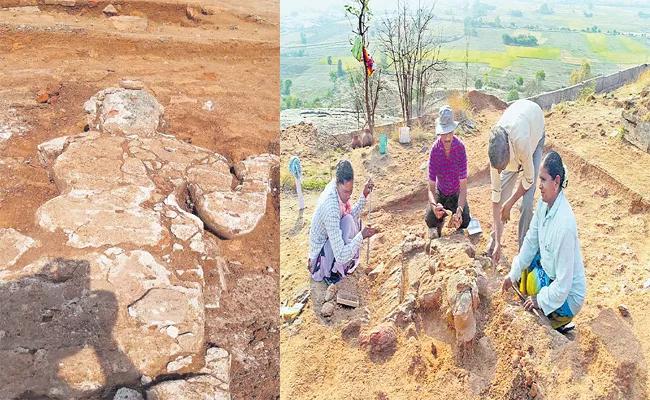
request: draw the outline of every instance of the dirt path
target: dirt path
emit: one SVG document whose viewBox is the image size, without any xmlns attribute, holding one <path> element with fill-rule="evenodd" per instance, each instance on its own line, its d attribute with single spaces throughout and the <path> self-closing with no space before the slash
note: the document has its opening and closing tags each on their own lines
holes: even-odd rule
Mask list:
<svg viewBox="0 0 650 400">
<path fill-rule="evenodd" d="M 36 145 L 59 136 L 82 132 L 86 123 L 82 105 L 91 95 L 104 88 L 118 86 L 122 79 L 139 79 L 165 108 L 166 132 L 192 144 L 217 152 L 236 162 L 252 154 L 279 153 L 278 79 L 279 73 L 279 2 L 265 0 L 245 5 L 232 1 L 154 1 L 115 2 L 121 16 L 141 17 L 147 28 L 117 28 L 102 11 L 109 1 L 78 0 L 73 7 L 46 5 L 44 1 L 9 0 L 0 9 L 0 131 L 0 227 L 12 227 L 27 235 L 35 234 L 34 213 L 44 203 L 59 193 L 37 160 Z M 279 228 L 279 200 L 275 194 L 255 232 L 230 242 L 217 239 L 223 256 L 232 263 L 230 267 L 238 283 L 222 300 L 222 310 L 207 310 L 207 340 L 229 350 L 233 356 L 232 385 L 233 398 L 275 398 L 279 390 L 277 291 L 275 284 L 279 275 L 278 236 L 273 234 Z M 60 92 L 54 104 L 36 102 L 39 90 L 50 87 Z M 257 304 L 240 304 L 250 291 L 258 291 Z M 218 277 L 210 271 L 205 271 L 207 285 L 216 284 Z M 253 307 L 256 312 L 244 313 L 241 307 Z M 207 101 L 212 102 L 213 111 L 203 109 Z M 187 5 L 192 7 L 194 17 L 189 19 Z"/>
<path fill-rule="evenodd" d="M 341 335 L 347 310 L 337 308 L 332 320 L 322 319 L 313 297 L 297 322 L 283 327 L 281 335 L 281 394 L 283 398 L 344 399 L 517 398 L 602 398 L 646 398 L 650 393 L 647 383 L 647 360 L 650 355 L 648 304 L 643 284 L 650 276 L 650 215 L 648 206 L 650 155 L 609 134 L 621 126 L 621 110 L 600 97 L 597 102 L 567 106 L 547 117 L 547 149 L 555 149 L 562 155 L 570 173 L 566 194 L 578 219 L 579 236 L 587 277 L 587 301 L 576 319 L 577 331 L 567 337 L 546 330 L 518 306 L 514 296 L 503 298 L 498 289 L 509 264 L 503 261 L 496 272 L 488 271 L 490 295 L 484 304 L 486 315 L 471 358 L 459 359 L 452 332 L 442 320 L 425 319 L 418 333 L 399 331 L 397 352 L 383 363 L 373 362 L 357 343 Z M 419 168 L 428 158 L 427 146 L 434 138 L 428 134 L 406 147 L 390 140 L 388 155 L 379 155 L 377 148 L 328 153 L 296 143 L 295 136 L 309 136 L 289 130 L 282 132 L 282 166 L 299 149 L 304 170 L 318 171 L 341 158 L 349 158 L 355 168 L 355 200 L 365 176 L 374 173 L 376 188 L 372 220 L 384 230 L 371 243 L 372 253 L 369 267 L 363 257 L 359 279 L 370 287 L 361 293 L 363 306 L 368 314 L 368 328 L 381 322 L 392 305 L 387 302 L 385 285 L 374 284 L 364 273 L 384 263 L 386 271 L 399 270 L 400 261 L 392 256 L 408 232 L 424 235 L 423 213 L 426 205 L 425 172 Z M 309 286 L 309 276 L 305 266 L 310 219 L 319 193 L 309 191 L 305 197 L 306 210 L 299 221 L 295 194 L 285 190 L 282 194 L 281 227 L 281 301 L 289 300 Z M 482 223 L 483 234 L 471 240 L 479 253 L 485 246 L 492 222 L 487 154 L 488 128 L 498 120 L 500 112 L 487 110 L 474 116 L 479 128 L 477 133 L 463 137 L 470 163 L 468 200 L 472 214 Z M 505 260 L 511 260 L 516 254 L 516 223 L 505 231 Z M 616 307 L 623 303 L 631 316 L 620 317 Z M 529 374 L 537 392 L 525 382 Z M 513 210 L 513 221 L 518 219 L 518 210 Z M 616 96 L 626 96 L 624 87 Z"/>
</svg>

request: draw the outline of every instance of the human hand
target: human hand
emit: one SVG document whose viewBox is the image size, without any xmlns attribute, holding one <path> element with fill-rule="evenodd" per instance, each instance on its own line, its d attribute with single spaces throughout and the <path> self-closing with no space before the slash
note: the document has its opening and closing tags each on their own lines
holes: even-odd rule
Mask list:
<svg viewBox="0 0 650 400">
<path fill-rule="evenodd" d="M 527 298 L 524 303 L 523 306 L 525 310 L 530 311 L 534 309 L 539 309 L 539 306 L 536 299 L 536 295 L 532 295 Z"/>
<path fill-rule="evenodd" d="M 459 228 L 462 224 L 462 217 L 463 209 L 460 207 L 458 207 L 454 216 L 456 228 Z"/>
<path fill-rule="evenodd" d="M 368 225 L 364 227 L 361 233 L 362 233 L 362 238 L 365 239 L 373 236 L 380 231 L 379 230 L 378 228 L 374 228 L 370 225 Z"/>
<path fill-rule="evenodd" d="M 510 214 L 512 206 L 509 202 L 507 202 L 502 206 L 501 213 L 501 219 L 504 223 L 508 222 L 510 218 Z"/>
<path fill-rule="evenodd" d="M 501 247 L 500 243 L 496 243 L 496 244 L 492 253 L 493 264 L 494 266 L 498 265 L 498 264 L 500 260 Z"/>
<path fill-rule="evenodd" d="M 508 276 L 507 275 L 503 282 L 502 287 L 502 293 L 506 293 L 512 286 L 512 281 L 510 277 Z"/>
<path fill-rule="evenodd" d="M 436 203 L 438 204 L 435 204 L 433 210 L 434 214 L 438 219 L 442 219 L 445 214 L 444 208 L 440 203 Z"/>
<path fill-rule="evenodd" d="M 366 183 L 364 187 L 363 194 L 363 195 L 366 199 L 370 193 L 374 188 L 374 182 L 372 176 L 371 176 Z"/>
</svg>

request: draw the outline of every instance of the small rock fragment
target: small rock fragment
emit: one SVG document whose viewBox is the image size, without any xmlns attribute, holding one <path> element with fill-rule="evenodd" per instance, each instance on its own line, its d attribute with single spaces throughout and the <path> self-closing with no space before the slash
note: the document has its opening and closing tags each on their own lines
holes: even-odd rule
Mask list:
<svg viewBox="0 0 650 400">
<path fill-rule="evenodd" d="M 191 20 L 195 20 L 197 16 L 197 12 L 191 7 L 187 7 L 186 10 L 186 14 L 187 18 Z"/>
<path fill-rule="evenodd" d="M 166 330 L 167 335 L 174 339 L 178 337 L 179 331 L 180 330 L 176 327 L 172 325 L 167 327 Z"/>
<path fill-rule="evenodd" d="M 109 16 L 114 16 L 118 14 L 118 13 L 117 9 L 112 5 L 114 4 L 110 4 L 103 9 L 103 13 Z"/>
<path fill-rule="evenodd" d="M 133 389 L 124 387 L 118 390 L 115 395 L 113 399 L 114 400 L 143 400 L 143 396 L 137 391 Z"/>
<path fill-rule="evenodd" d="M 629 311 L 626 305 L 622 304 L 619 304 L 618 307 L 617 307 L 620 313 L 623 317 L 629 317 L 630 315 Z"/>
<path fill-rule="evenodd" d="M 334 299 L 336 295 L 337 291 L 337 289 L 336 285 L 330 285 L 327 289 L 324 298 L 325 302 L 328 302 Z"/>
<path fill-rule="evenodd" d="M 331 302 L 328 302 L 324 303 L 321 309 L 321 315 L 325 317 L 329 317 L 333 314 L 335 307 L 333 303 Z"/>
<path fill-rule="evenodd" d="M 120 87 L 131 90 L 140 90 L 144 89 L 144 83 L 140 81 L 134 80 L 122 80 L 120 83 Z"/>
<path fill-rule="evenodd" d="M 530 387 L 531 386 L 533 382 L 533 378 L 531 374 L 527 371 L 526 370 L 525 377 L 526 386 Z"/>
<path fill-rule="evenodd" d="M 180 370 L 192 364 L 192 355 L 185 357 L 179 357 L 174 361 L 171 362 L 167 364 L 167 371 L 171 373 L 171 372 L 175 372 Z"/>
</svg>

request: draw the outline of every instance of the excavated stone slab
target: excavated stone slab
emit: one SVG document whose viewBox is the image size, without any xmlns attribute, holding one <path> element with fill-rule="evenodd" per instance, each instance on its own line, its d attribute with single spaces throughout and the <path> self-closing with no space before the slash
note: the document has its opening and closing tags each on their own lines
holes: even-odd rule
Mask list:
<svg viewBox="0 0 650 400">
<path fill-rule="evenodd" d="M 111 100 L 105 99 L 116 93 L 139 97 L 121 89 L 103 91 L 86 104 L 100 130 L 60 138 L 41 144 L 38 154 L 61 193 L 36 210 L 36 221 L 41 230 L 37 236 L 40 242 L 61 240 L 60 233 L 66 234 L 64 243 L 75 249 L 62 249 L 54 242 L 51 250 L 29 258 L 41 258 L 27 265 L 21 258 L 36 242 L 11 230 L 0 230 L 0 244 L 5 249 L 13 247 L 6 243 L 24 242 L 16 252 L 1 252 L 0 266 L 0 336 L 0 357 L 4 362 L 0 372 L 0 398 L 22 398 L 28 389 L 31 397 L 76 399 L 98 398 L 119 387 L 131 387 L 138 382 L 146 385 L 170 374 L 185 374 L 184 379 L 161 382 L 150 387 L 151 396 L 168 396 L 163 398 L 229 398 L 230 355 L 221 349 L 210 349 L 203 358 L 205 321 L 204 286 L 204 269 L 215 263 L 220 279 L 217 291 L 207 294 L 212 306 L 218 307 L 221 292 L 227 289 L 218 247 L 211 235 L 206 235 L 203 217 L 191 213 L 197 200 L 187 186 L 193 185 L 206 194 L 220 193 L 254 201 L 246 210 L 256 210 L 258 220 L 264 214 L 271 170 L 278 160 L 274 155 L 244 161 L 245 171 L 234 177 L 232 164 L 222 156 L 156 132 L 148 137 L 122 130 L 111 132 Z"/>
<path fill-rule="evenodd" d="M 155 186 L 148 176 L 145 165 L 137 158 L 128 156 L 123 147 L 127 144 L 125 139 L 120 137 L 100 136 L 95 137 L 90 136 L 69 144 L 65 151 L 56 160 L 52 168 L 54 180 L 60 192 L 67 193 L 73 188 L 77 189 L 101 191 L 110 190 L 119 186 L 130 185 L 142 186 L 153 190 Z"/>
<path fill-rule="evenodd" d="M 112 384 L 134 381 L 142 375 L 155 376 L 166 373 L 168 364 L 178 358 L 199 354 L 203 347 L 204 329 L 203 278 L 195 275 L 189 280 L 182 279 L 151 253 L 141 250 L 129 252 L 119 248 L 110 248 L 103 252 L 88 253 L 75 259 L 42 259 L 25 268 L 24 274 L 8 279 L 12 289 L 0 291 L 0 302 L 3 306 L 3 318 L 0 322 L 2 341 L 0 353 L 7 365 L 0 370 L 0 387 L 8 398 L 18 397 L 25 389 L 24 382 L 28 382 L 33 394 L 75 399 L 82 398 Z"/>
<path fill-rule="evenodd" d="M 190 192 L 196 200 L 195 204 L 197 213 L 208 227 L 218 235 L 224 238 L 229 239 L 251 232 L 255 227 L 265 213 L 267 196 L 265 192 L 260 193 L 230 192 L 214 192 L 206 194 L 199 190 L 197 185 L 191 185 Z"/>
<path fill-rule="evenodd" d="M 160 135 L 155 138 L 104 136 L 95 131 L 90 134 L 58 141 L 56 146 L 43 144 L 43 148 L 55 147 L 51 153 L 55 156 L 63 146 L 68 145 L 56 158 L 51 169 L 51 174 L 62 195 L 50 201 L 40 208 L 37 215 L 38 225 L 50 231 L 61 230 L 68 235 L 70 247 L 97 247 L 131 242 L 138 245 L 156 245 L 162 239 L 163 229 L 159 210 L 152 211 L 141 205 L 151 199 L 153 192 L 164 193 L 184 191 L 187 184 L 190 198 L 201 221 L 196 227 L 175 219 L 171 227 L 172 235 L 182 241 L 188 241 L 203 229 L 203 223 L 216 234 L 228 239 L 251 232 L 255 228 L 266 211 L 267 196 L 272 169 L 279 166 L 279 157 L 267 154 L 249 157 L 238 164 L 236 176 L 240 183 L 232 190 L 234 179 L 229 165 L 224 157 L 174 139 Z M 204 252 L 202 244 L 193 240 L 192 250 Z M 46 163 L 52 163 L 52 156 L 48 156 Z"/>
<path fill-rule="evenodd" d="M 40 164 L 45 168 L 47 168 L 52 165 L 53 161 L 63 152 L 67 143 L 68 136 L 64 136 L 39 144 L 37 148 Z"/>
<path fill-rule="evenodd" d="M 152 136 L 156 135 L 157 129 L 162 122 L 164 107 L 151 95 L 143 90 L 135 90 L 120 88 L 110 88 L 101 91 L 96 94 L 84 104 L 84 110 L 88 114 L 87 121 L 90 128 L 103 132 L 118 135 L 125 135 Z M 110 17 L 111 20 L 128 18 L 142 20 L 138 17 Z"/>
<path fill-rule="evenodd" d="M 266 154 L 258 156 L 249 157 L 235 167 L 235 175 L 244 182 L 232 190 L 219 188 L 225 178 L 225 172 L 220 164 L 216 163 L 216 169 L 221 172 L 213 178 L 205 181 L 201 178 L 207 174 L 205 168 L 189 170 L 189 185 L 190 193 L 195 202 L 197 213 L 208 227 L 214 232 L 220 236 L 228 239 L 251 232 L 265 213 L 267 196 L 271 173 L 271 169 L 279 165 L 279 160 L 277 156 Z"/>
<path fill-rule="evenodd" d="M 231 357 L 225 349 L 217 348 L 209 348 L 206 353 L 205 360 L 205 367 L 201 371 L 202 375 L 182 380 L 172 380 L 163 382 L 155 385 L 147 391 L 147 400 L 154 400 L 230 400 L 230 394 L 229 390 Z"/>
<path fill-rule="evenodd" d="M 269 154 L 262 154 L 257 156 L 250 156 L 235 165 L 234 170 L 237 177 L 241 180 L 253 180 L 260 181 L 268 185 L 271 178 L 270 172 L 271 168 L 275 168 L 279 167 L 279 159 L 277 156 Z"/>
<path fill-rule="evenodd" d="M 6 229 L 0 229 L 0 275 L 3 269 L 12 266 L 19 260 L 21 256 L 31 248 L 38 245 L 36 241 L 31 238 L 26 236 L 11 228 Z"/>
<path fill-rule="evenodd" d="M 47 202 L 37 210 L 36 221 L 40 227 L 51 232 L 62 230 L 68 237 L 68 245 L 76 248 L 99 247 L 106 245 L 116 245 L 127 243 L 138 246 L 155 246 L 162 240 L 164 228 L 161 223 L 160 214 L 140 207 L 133 207 L 133 203 L 118 196 L 110 194 L 105 194 L 95 197 L 74 191 L 67 195 L 57 197 Z M 137 192 L 131 194 L 134 202 L 141 200 Z M 144 196 L 144 192 L 138 192 Z"/>
</svg>

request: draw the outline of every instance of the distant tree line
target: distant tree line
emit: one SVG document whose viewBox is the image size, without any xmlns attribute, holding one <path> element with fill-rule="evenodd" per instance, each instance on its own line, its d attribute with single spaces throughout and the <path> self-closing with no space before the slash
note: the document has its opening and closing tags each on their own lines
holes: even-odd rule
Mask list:
<svg viewBox="0 0 650 400">
<path fill-rule="evenodd" d="M 642 11 L 639 11 L 638 16 L 643 19 L 647 19 L 650 18 L 650 13 L 646 13 Z"/>
<path fill-rule="evenodd" d="M 532 35 L 521 34 L 517 36 L 513 36 L 504 33 L 502 36 L 504 44 L 507 45 L 515 46 L 534 47 L 538 45 L 538 42 L 536 37 Z"/>
<path fill-rule="evenodd" d="M 600 33 L 601 31 L 602 30 L 595 25 L 592 27 L 588 27 L 581 30 L 581 31 L 589 33 Z"/>
<path fill-rule="evenodd" d="M 511 10 L 510 12 L 511 16 L 516 17 L 523 17 L 523 12 L 520 10 Z"/>
</svg>

